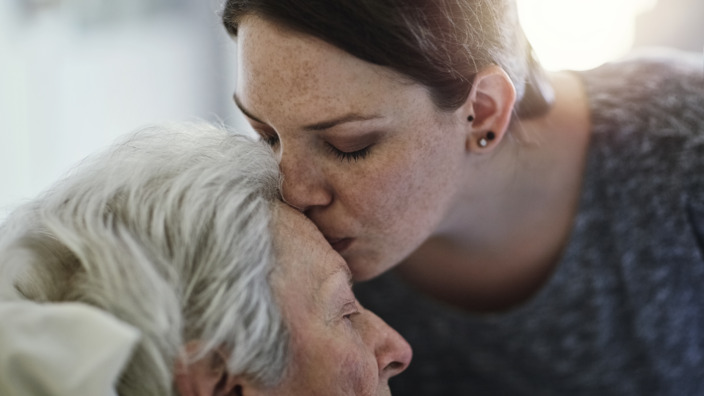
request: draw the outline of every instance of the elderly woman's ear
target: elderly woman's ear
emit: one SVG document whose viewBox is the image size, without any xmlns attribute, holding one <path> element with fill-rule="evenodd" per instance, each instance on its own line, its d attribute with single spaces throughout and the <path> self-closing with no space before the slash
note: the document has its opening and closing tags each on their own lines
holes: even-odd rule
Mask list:
<svg viewBox="0 0 704 396">
<path fill-rule="evenodd" d="M 177 359 L 174 370 L 174 382 L 179 396 L 244 396 L 243 388 L 246 382 L 237 376 L 228 373 L 226 354 L 220 350 L 211 351 L 204 357 L 196 361 L 189 361 L 189 357 L 197 351 L 200 345 L 199 341 L 189 341 L 185 347 L 185 356 Z"/>
</svg>

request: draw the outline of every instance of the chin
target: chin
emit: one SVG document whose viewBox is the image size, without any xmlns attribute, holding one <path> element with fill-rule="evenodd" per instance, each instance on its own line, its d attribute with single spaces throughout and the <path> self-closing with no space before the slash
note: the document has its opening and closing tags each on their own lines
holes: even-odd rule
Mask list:
<svg viewBox="0 0 704 396">
<path fill-rule="evenodd" d="M 361 282 L 370 280 L 380 275 L 393 266 L 391 265 L 386 265 L 376 260 L 365 259 L 358 257 L 353 257 L 351 258 L 345 258 L 353 276 L 353 280 L 356 282 Z"/>
</svg>

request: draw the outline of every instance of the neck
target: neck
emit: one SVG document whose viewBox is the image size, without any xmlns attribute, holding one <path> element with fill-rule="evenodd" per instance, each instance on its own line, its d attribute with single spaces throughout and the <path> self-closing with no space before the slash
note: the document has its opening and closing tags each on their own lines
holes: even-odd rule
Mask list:
<svg viewBox="0 0 704 396">
<path fill-rule="evenodd" d="M 554 108 L 545 117 L 515 122 L 510 132 L 491 153 L 480 156 L 469 155 L 465 180 L 459 181 L 463 187 L 446 219 L 426 243 L 397 268 L 399 273 L 410 282 L 430 295 L 471 310 L 494 310 L 506 308 L 525 300 L 537 290 L 550 275 L 568 239 L 578 204 L 584 163 L 588 142 L 589 122 L 584 95 L 575 75 L 556 74 L 551 77 L 557 94 Z"/>
</svg>

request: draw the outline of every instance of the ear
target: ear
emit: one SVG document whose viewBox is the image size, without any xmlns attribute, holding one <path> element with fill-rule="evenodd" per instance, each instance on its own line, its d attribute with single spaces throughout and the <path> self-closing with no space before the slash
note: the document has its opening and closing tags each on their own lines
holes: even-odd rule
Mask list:
<svg viewBox="0 0 704 396">
<path fill-rule="evenodd" d="M 189 341 L 184 348 L 185 353 L 177 358 L 174 369 L 174 383 L 180 396 L 242 396 L 243 381 L 228 372 L 226 355 L 220 350 L 211 351 L 204 357 L 196 361 L 191 361 L 190 356 L 194 356 L 199 350 L 201 343 L 197 341 Z"/>
<path fill-rule="evenodd" d="M 490 65 L 477 73 L 474 79 L 470 93 L 465 103 L 458 109 L 459 115 L 467 125 L 467 134 L 466 147 L 468 151 L 479 152 L 487 152 L 493 150 L 504 137 L 511 121 L 516 97 L 515 87 L 505 71 L 497 65 Z M 484 145 L 479 142 L 485 138 Z"/>
</svg>

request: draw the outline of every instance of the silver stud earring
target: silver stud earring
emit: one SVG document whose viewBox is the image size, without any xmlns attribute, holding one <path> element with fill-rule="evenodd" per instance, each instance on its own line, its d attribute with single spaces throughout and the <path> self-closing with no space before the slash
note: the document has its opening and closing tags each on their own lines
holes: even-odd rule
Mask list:
<svg viewBox="0 0 704 396">
<path fill-rule="evenodd" d="M 487 147 L 489 141 L 493 141 L 495 137 L 495 133 L 492 131 L 488 131 L 485 137 L 480 138 L 478 142 L 478 145 L 483 148 Z"/>
</svg>

